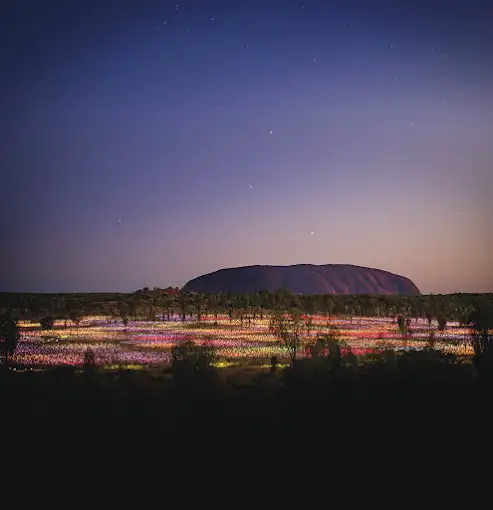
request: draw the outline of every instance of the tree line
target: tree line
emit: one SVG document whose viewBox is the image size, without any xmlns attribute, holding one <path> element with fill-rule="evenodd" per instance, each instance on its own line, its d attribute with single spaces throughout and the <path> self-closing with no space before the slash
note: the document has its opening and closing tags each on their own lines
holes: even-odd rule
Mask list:
<svg viewBox="0 0 493 510">
<path fill-rule="evenodd" d="M 201 294 L 197 293 L 145 288 L 128 294 L 119 293 L 93 294 L 32 294 L 0 293 L 0 311 L 21 320 L 67 320 L 77 324 L 85 315 L 103 315 L 113 317 L 120 317 L 124 320 L 168 320 L 177 315 L 184 321 L 189 317 L 194 317 L 200 322 L 205 314 L 217 321 L 218 314 L 226 314 L 231 318 L 263 318 L 264 314 L 283 310 L 289 312 L 301 312 L 309 315 L 320 314 L 349 317 L 368 316 L 418 318 L 425 318 L 430 322 L 437 319 L 440 324 L 446 321 L 457 321 L 465 326 L 478 301 L 493 302 L 493 294 L 461 294 L 412 296 L 359 294 L 355 295 L 297 295 L 286 289 L 270 292 L 266 290 L 240 294 L 225 292 L 213 294 Z"/>
</svg>

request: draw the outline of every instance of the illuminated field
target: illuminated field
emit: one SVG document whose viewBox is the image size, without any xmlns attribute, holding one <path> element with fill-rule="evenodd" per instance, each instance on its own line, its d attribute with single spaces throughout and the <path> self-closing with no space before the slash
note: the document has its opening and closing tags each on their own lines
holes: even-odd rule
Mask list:
<svg viewBox="0 0 493 510">
<path fill-rule="evenodd" d="M 164 365 L 169 363 L 171 356 L 171 346 L 185 340 L 193 340 L 199 343 L 208 340 L 216 349 L 219 358 L 236 361 L 251 360 L 262 362 L 275 355 L 281 360 L 287 357 L 287 352 L 279 345 L 269 329 L 269 319 L 256 320 L 242 326 L 238 320 L 232 322 L 225 316 L 218 316 L 218 326 L 213 326 L 211 318 L 203 318 L 203 323 L 196 325 L 188 321 L 183 323 L 175 317 L 170 322 L 146 321 L 129 322 L 125 328 L 120 321 L 109 321 L 106 317 L 85 317 L 78 327 L 64 325 L 65 321 L 57 321 L 53 330 L 43 332 L 37 323 L 21 322 L 21 338 L 13 361 L 25 366 L 32 367 L 82 364 L 86 349 L 91 348 L 95 354 L 97 363 L 101 365 Z M 454 323 L 449 323 L 444 332 L 438 332 L 436 323 L 429 324 L 425 320 L 411 321 L 412 335 L 403 339 L 398 332 L 395 321 L 389 318 L 363 317 L 351 320 L 343 318 L 331 318 L 329 324 L 339 329 L 338 336 L 357 356 L 386 349 L 403 350 L 421 349 L 425 347 L 431 331 L 435 332 L 435 349 L 463 356 L 473 354 L 466 342 L 470 331 Z M 316 315 L 313 319 L 313 326 L 310 335 L 313 339 L 319 333 L 327 332 L 327 318 Z"/>
</svg>

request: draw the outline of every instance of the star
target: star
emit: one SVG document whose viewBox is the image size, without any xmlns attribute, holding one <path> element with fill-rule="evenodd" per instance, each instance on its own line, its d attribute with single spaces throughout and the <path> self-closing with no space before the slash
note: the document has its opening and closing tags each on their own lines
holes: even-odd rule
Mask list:
<svg viewBox="0 0 493 510">
<path fill-rule="evenodd" d="M 269 132 L 270 135 L 274 134 L 273 133 L 272 129 L 270 129 Z"/>
<path fill-rule="evenodd" d="M 314 233 L 314 231 L 312 231 L 311 230 L 310 235 L 313 235 Z"/>
</svg>

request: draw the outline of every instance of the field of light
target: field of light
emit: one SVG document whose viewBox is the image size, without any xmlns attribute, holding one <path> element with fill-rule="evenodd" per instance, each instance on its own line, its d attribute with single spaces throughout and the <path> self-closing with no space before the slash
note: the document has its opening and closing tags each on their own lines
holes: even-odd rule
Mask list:
<svg viewBox="0 0 493 510">
<path fill-rule="evenodd" d="M 282 359 L 287 358 L 287 351 L 279 345 L 274 336 L 269 330 L 269 318 L 252 320 L 250 324 L 246 320 L 242 326 L 238 320 L 231 321 L 225 316 L 218 316 L 218 325 L 214 326 L 212 317 L 203 318 L 200 325 L 189 321 L 181 322 L 176 316 L 169 321 L 143 321 L 129 322 L 125 328 L 121 321 L 109 320 L 105 317 L 86 317 L 77 327 L 65 321 L 57 321 L 53 329 L 48 331 L 41 330 L 38 322 L 20 322 L 21 338 L 13 361 L 25 367 L 38 367 L 60 365 L 78 365 L 83 363 L 84 353 L 89 347 L 94 352 L 98 365 L 142 365 L 153 366 L 169 364 L 171 357 L 171 349 L 175 344 L 187 340 L 193 340 L 199 343 L 207 341 L 214 345 L 217 356 L 229 360 L 253 360 L 264 361 L 274 355 Z M 439 332 L 435 321 L 430 326 L 426 320 L 412 320 L 410 337 L 402 338 L 393 319 L 377 317 L 345 318 L 329 318 L 315 315 L 310 336 L 314 339 L 317 334 L 327 332 L 328 324 L 337 328 L 339 339 L 358 356 L 387 349 L 402 350 L 417 350 L 425 348 L 431 331 L 435 333 L 435 349 L 459 355 L 472 355 L 468 342 L 469 330 L 453 322 L 448 323 L 445 331 Z M 303 350 L 299 356 L 306 355 Z"/>
</svg>

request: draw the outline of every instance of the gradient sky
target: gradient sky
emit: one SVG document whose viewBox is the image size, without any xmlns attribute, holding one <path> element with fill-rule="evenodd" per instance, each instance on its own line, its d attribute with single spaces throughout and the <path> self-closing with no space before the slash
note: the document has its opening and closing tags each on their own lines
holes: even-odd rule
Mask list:
<svg viewBox="0 0 493 510">
<path fill-rule="evenodd" d="M 493 292 L 493 15 L 490 2 L 443 0 L 292 1 L 254 0 L 209 1 L 11 0 L 0 11 L 0 165 L 1 263 L 0 290 L 27 292 L 130 291 L 147 286 L 182 286 L 189 279 L 221 268 L 255 264 L 344 263 L 380 268 L 411 278 L 423 293 Z"/>
</svg>

